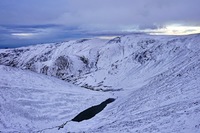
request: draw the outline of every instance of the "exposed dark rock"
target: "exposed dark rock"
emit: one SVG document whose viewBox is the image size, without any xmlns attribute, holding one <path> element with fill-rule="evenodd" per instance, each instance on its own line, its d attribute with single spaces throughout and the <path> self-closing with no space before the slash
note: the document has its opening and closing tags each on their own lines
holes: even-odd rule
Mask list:
<svg viewBox="0 0 200 133">
<path fill-rule="evenodd" d="M 149 44 L 155 43 L 157 41 L 153 39 L 145 39 L 147 40 L 142 40 L 137 43 L 139 45 L 137 46 L 141 46 L 144 50 Z"/>
<path fill-rule="evenodd" d="M 89 40 L 91 39 L 83 39 L 76 41 L 76 43 L 81 43 Z"/>
<path fill-rule="evenodd" d="M 152 52 L 150 51 L 143 51 L 145 52 L 138 53 L 134 55 L 134 59 L 140 63 L 143 64 L 148 61 L 152 59 L 153 59 L 152 54 Z"/>
<path fill-rule="evenodd" d="M 57 58 L 55 62 L 55 64 L 58 68 L 58 72 L 60 70 L 64 70 L 69 67 L 69 62 L 67 58 L 63 56 L 61 56 Z"/>
<path fill-rule="evenodd" d="M 121 37 L 117 37 L 113 39 L 111 39 L 108 43 L 108 44 L 113 43 L 121 43 Z"/>
<path fill-rule="evenodd" d="M 89 62 L 87 58 L 84 56 L 80 56 L 80 60 L 87 66 L 88 66 Z"/>
<path fill-rule="evenodd" d="M 49 68 L 49 67 L 45 65 L 42 69 L 41 67 L 41 73 L 46 74 L 46 76 Z"/>
</svg>

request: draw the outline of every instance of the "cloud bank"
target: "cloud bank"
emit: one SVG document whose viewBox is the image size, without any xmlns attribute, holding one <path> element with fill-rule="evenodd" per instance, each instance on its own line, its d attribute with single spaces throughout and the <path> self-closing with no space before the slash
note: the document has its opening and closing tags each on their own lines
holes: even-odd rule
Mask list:
<svg viewBox="0 0 200 133">
<path fill-rule="evenodd" d="M 190 29 L 189 27 L 196 27 L 199 28 L 200 24 L 200 7 L 199 9 L 200 1 L 198 0 L 56 0 L 6 0 L 0 0 L 0 32 L 1 36 L 0 39 L 1 45 L 7 43 L 11 40 L 10 44 L 20 41 L 29 42 L 32 38 L 32 42 L 51 41 L 61 40 L 71 38 L 88 37 L 94 35 L 124 34 L 132 32 L 140 32 L 151 31 L 156 32 L 156 30 L 164 32 L 169 29 L 169 25 L 176 25 L 180 27 L 187 27 L 185 30 L 189 31 L 191 30 L 195 31 L 195 28 Z M 13 37 L 15 41 L 12 41 Z M 187 32 L 183 30 L 182 32 Z"/>
</svg>

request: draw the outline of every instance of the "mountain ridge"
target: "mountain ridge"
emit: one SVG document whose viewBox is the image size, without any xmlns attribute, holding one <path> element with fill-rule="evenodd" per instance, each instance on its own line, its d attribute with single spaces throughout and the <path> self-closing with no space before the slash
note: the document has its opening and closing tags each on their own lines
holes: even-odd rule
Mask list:
<svg viewBox="0 0 200 133">
<path fill-rule="evenodd" d="M 180 58 L 181 55 L 185 56 L 192 50 L 195 52 L 194 50 L 199 50 L 198 45 L 191 49 L 189 43 L 193 43 L 192 41 L 196 41 L 195 43 L 198 43 L 200 34 L 184 36 L 156 36 L 139 34 L 133 35 L 128 35 L 121 37 L 117 37 L 113 39 L 109 40 L 93 39 L 87 39 L 77 40 L 60 43 L 40 45 L 26 47 L 13 49 L 0 50 L 0 64 L 5 65 L 16 67 L 23 69 L 28 69 L 35 72 L 44 74 L 62 79 L 72 83 L 89 89 L 98 90 L 120 90 L 124 88 L 123 86 L 116 88 L 118 86 L 116 82 L 111 85 L 110 81 L 114 80 L 115 76 L 113 75 L 119 75 L 116 77 L 124 77 L 116 81 L 123 81 L 128 77 L 124 73 L 130 73 L 128 74 L 139 73 L 136 75 L 143 75 L 138 72 L 138 69 L 145 71 L 145 67 L 148 65 L 151 67 L 155 66 L 152 70 L 147 70 L 153 74 L 151 75 L 156 74 L 155 71 L 160 72 L 158 70 L 152 71 L 156 68 L 156 65 L 165 65 L 172 62 L 173 58 L 172 56 Z M 109 85 L 104 81 L 109 77 Z M 98 76 L 102 73 L 109 76 L 104 76 Z M 166 69 L 168 68 L 163 66 L 159 69 Z M 123 70 L 124 67 L 128 70 Z M 164 72 L 166 70 L 160 70 Z M 143 72 L 144 76 L 146 74 Z"/>
</svg>

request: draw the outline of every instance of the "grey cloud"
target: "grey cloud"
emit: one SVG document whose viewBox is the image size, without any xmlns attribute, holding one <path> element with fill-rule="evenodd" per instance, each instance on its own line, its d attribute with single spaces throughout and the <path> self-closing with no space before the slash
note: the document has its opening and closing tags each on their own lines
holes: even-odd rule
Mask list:
<svg viewBox="0 0 200 133">
<path fill-rule="evenodd" d="M 136 26 L 143 27 L 147 26 L 152 27 L 156 25 L 160 26 L 173 23 L 190 24 L 196 23 L 200 24 L 200 7 L 199 9 L 200 1 L 198 0 L 141 0 L 88 0 L 86 1 L 74 0 L 69 2 L 68 1 L 69 6 L 66 14 L 62 14 L 58 20 L 58 23 L 67 24 L 76 24 L 83 28 L 99 29 L 99 27 L 102 29 L 111 29 L 111 30 L 116 28 L 121 29 L 128 28 Z"/>
<path fill-rule="evenodd" d="M 200 26 L 200 0 L 0 0 L 0 40 L 1 44 L 10 44 L 19 43 L 19 39 L 12 40 L 11 33 L 21 33 L 25 32 L 30 33 L 38 33 L 37 39 L 28 41 L 20 40 L 20 43 L 35 43 L 49 41 L 56 41 L 74 38 L 88 37 L 102 35 L 110 35 L 129 34 L 133 32 L 138 32 L 145 31 L 146 28 L 150 30 L 163 28 L 169 24 L 180 24 L 190 26 Z"/>
<path fill-rule="evenodd" d="M 126 28 L 135 27 L 133 26 L 144 27 L 146 25 L 151 27 L 157 25 L 163 25 L 172 23 L 193 24 L 200 24 L 200 7 L 199 9 L 200 1 L 198 0 L 56 0 L 58 1 L 52 0 L 16 0 L 0 0 L 0 18 L 5 18 L 0 20 L 0 24 L 18 24 L 22 25 L 39 24 L 56 24 L 70 26 L 74 26 L 90 30 L 95 29 L 107 29 L 111 30 L 117 28 L 118 30 Z"/>
</svg>

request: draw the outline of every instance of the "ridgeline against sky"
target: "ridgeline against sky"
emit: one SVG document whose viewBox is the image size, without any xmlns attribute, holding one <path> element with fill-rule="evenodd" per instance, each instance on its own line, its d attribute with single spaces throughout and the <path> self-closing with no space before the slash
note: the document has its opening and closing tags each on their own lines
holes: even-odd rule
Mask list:
<svg viewBox="0 0 200 133">
<path fill-rule="evenodd" d="M 0 0 L 0 47 L 16 47 L 24 45 L 40 43 L 63 41 L 76 38 L 101 37 L 106 37 L 133 33 L 138 32 L 154 34 L 165 34 L 176 35 L 200 33 L 200 7 L 199 9 L 200 1 L 198 0 L 56 0 Z"/>
</svg>

